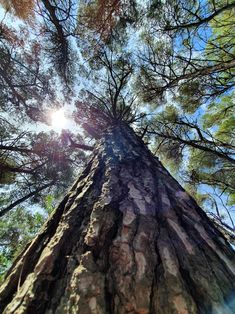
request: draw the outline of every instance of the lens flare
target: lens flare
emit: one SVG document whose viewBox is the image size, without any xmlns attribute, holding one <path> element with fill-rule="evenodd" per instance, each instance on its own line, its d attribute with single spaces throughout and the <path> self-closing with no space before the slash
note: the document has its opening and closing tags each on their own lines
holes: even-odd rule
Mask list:
<svg viewBox="0 0 235 314">
<path fill-rule="evenodd" d="M 63 108 L 58 110 L 51 113 L 51 125 L 54 130 L 59 131 L 63 129 L 67 124 L 67 120 L 65 116 Z"/>
</svg>

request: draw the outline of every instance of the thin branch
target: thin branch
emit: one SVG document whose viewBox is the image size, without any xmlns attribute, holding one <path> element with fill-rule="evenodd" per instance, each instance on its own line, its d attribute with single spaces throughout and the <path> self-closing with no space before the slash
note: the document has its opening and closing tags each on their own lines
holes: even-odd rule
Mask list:
<svg viewBox="0 0 235 314">
<path fill-rule="evenodd" d="M 182 29 L 195 27 L 199 27 L 201 25 L 209 22 L 213 19 L 218 15 L 227 10 L 229 10 L 235 7 L 235 2 L 228 4 L 225 6 L 216 10 L 210 15 L 204 18 L 199 18 L 201 17 L 197 16 L 198 21 L 193 22 L 189 23 L 182 24 L 171 26 L 166 26 L 165 29 L 167 31 L 177 30 Z M 193 13 L 191 12 L 190 12 L 191 14 Z"/>
<path fill-rule="evenodd" d="M 55 183 L 55 181 L 51 181 L 50 183 L 44 185 L 29 193 L 23 197 L 12 203 L 11 204 L 0 211 L 0 217 L 1 217 L 7 213 L 13 208 L 18 205 L 22 203 L 31 197 L 35 195 L 45 189 L 51 186 Z"/>
</svg>

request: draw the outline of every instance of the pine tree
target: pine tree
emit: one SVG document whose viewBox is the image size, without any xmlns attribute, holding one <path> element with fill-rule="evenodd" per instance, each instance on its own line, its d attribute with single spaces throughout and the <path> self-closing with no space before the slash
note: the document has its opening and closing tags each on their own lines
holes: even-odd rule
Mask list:
<svg viewBox="0 0 235 314">
<path fill-rule="evenodd" d="M 206 98 L 230 91 L 233 76 L 234 60 L 224 65 L 220 63 L 215 64 L 206 59 L 193 59 L 195 54 L 191 53 L 193 42 L 183 34 L 181 40 L 183 49 L 177 49 L 182 30 L 191 30 L 194 22 L 194 1 L 183 2 L 177 1 L 152 1 L 152 10 L 136 12 L 135 1 L 130 1 L 130 6 L 125 10 L 126 1 L 109 1 L 109 6 L 103 1 L 95 1 L 96 5 L 84 9 L 89 18 L 83 24 L 79 14 L 80 27 L 90 28 L 89 37 L 84 30 L 84 42 L 80 50 L 87 50 L 84 55 L 89 57 L 89 65 L 83 67 L 81 63 L 79 75 L 92 76 L 77 102 L 78 113 L 74 113 L 75 118 L 88 134 L 97 140 L 95 145 L 76 144 L 68 132 L 62 134 L 62 144 L 69 143 L 71 147 L 88 148 L 92 153 L 85 169 L 36 237 L 17 258 L 10 269 L 0 290 L 0 312 L 5 313 L 65 313 L 96 314 L 107 313 L 118 314 L 131 313 L 139 314 L 233 313 L 235 305 L 235 254 L 224 237 L 195 201 L 166 170 L 158 159 L 147 148 L 147 140 L 157 140 L 162 134 L 159 127 L 152 130 L 156 117 L 155 112 L 152 120 L 147 114 L 149 110 L 155 110 L 159 101 L 163 105 L 167 90 L 177 90 L 182 108 L 187 107 L 188 112 L 194 112 Z M 37 3 L 37 9 L 45 25 L 40 29 L 46 34 L 39 46 L 49 55 L 48 77 L 59 75 L 68 90 L 72 88 L 73 74 L 77 70 L 73 51 L 75 47 L 71 40 L 76 38 L 80 28 L 74 21 L 75 8 L 73 1 L 44 0 Z M 145 16 L 142 22 L 152 32 L 143 33 L 139 53 L 127 51 L 128 33 L 131 29 L 136 31 L 141 23 L 139 16 Z M 201 141 L 196 148 L 203 152 L 203 135 L 197 125 L 187 120 L 175 119 L 173 131 L 188 131 L 184 124 L 196 131 Z M 11 87 L 11 79 L 5 81 L 19 104 L 28 105 L 21 96 L 22 84 Z M 208 146 L 214 155 L 231 159 L 232 149 L 221 152 L 213 140 L 213 146 Z M 222 75 L 229 72 L 229 77 L 218 86 L 216 72 Z M 154 30 L 162 27 L 162 32 L 169 32 L 171 39 L 156 35 Z M 205 16 L 205 4 L 203 0 L 199 6 L 201 17 Z M 209 21 L 199 17 L 196 28 Z M 107 16 L 111 18 L 107 28 L 103 30 Z M 212 15 L 218 17 L 218 10 L 213 6 Z M 8 72 L 6 78 L 21 77 Z M 35 98 L 30 93 L 26 100 Z M 148 33 L 155 34 L 152 40 Z M 194 140 L 189 136 L 189 145 Z M 167 129 L 167 137 L 172 136 Z M 64 88 L 63 97 L 67 100 Z"/>
<path fill-rule="evenodd" d="M 127 124 L 119 121 L 109 126 L 98 141 L 93 154 L 84 171 L 47 222 L 42 231 L 17 259 L 9 272 L 1 291 L 1 309 L 3 313 L 143 313 L 233 313 L 234 303 L 235 274 L 234 253 L 225 240 L 197 204 L 171 176 L 161 164 L 157 158 L 153 156 L 142 141 Z"/>
</svg>

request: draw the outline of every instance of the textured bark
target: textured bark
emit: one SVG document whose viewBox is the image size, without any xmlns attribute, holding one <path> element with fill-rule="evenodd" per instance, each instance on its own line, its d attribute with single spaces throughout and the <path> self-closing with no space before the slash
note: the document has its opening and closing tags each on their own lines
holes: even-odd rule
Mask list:
<svg viewBox="0 0 235 314">
<path fill-rule="evenodd" d="M 116 314 L 133 313 L 138 314 L 185 313 L 234 313 L 235 303 L 234 299 L 235 271 L 234 253 L 223 237 L 196 203 L 170 175 L 157 159 L 148 150 L 143 143 L 130 128 L 122 124 L 108 129 L 95 148 L 93 155 L 84 172 L 58 207 L 41 232 L 19 257 L 11 269 L 0 292 L 1 313 L 45 313 Z"/>
</svg>

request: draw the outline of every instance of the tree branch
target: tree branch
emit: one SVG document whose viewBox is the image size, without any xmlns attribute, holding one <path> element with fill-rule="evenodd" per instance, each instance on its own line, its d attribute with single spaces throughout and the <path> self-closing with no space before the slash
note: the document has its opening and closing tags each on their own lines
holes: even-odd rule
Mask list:
<svg viewBox="0 0 235 314">
<path fill-rule="evenodd" d="M 7 213 L 13 208 L 18 205 L 22 203 L 31 197 L 35 195 L 45 189 L 51 186 L 55 183 L 55 181 L 51 181 L 51 182 L 45 185 L 44 185 L 37 189 L 33 191 L 21 198 L 11 204 L 0 211 L 0 217 L 1 217 Z"/>
<path fill-rule="evenodd" d="M 166 25 L 165 30 L 168 31 L 183 29 L 188 28 L 197 27 L 205 23 L 207 23 L 213 19 L 218 15 L 227 10 L 231 9 L 235 7 L 235 2 L 228 4 L 225 6 L 216 10 L 210 15 L 204 18 L 201 18 L 197 17 L 198 19 L 199 20 L 194 22 L 182 24 L 171 26 L 167 26 Z"/>
</svg>

